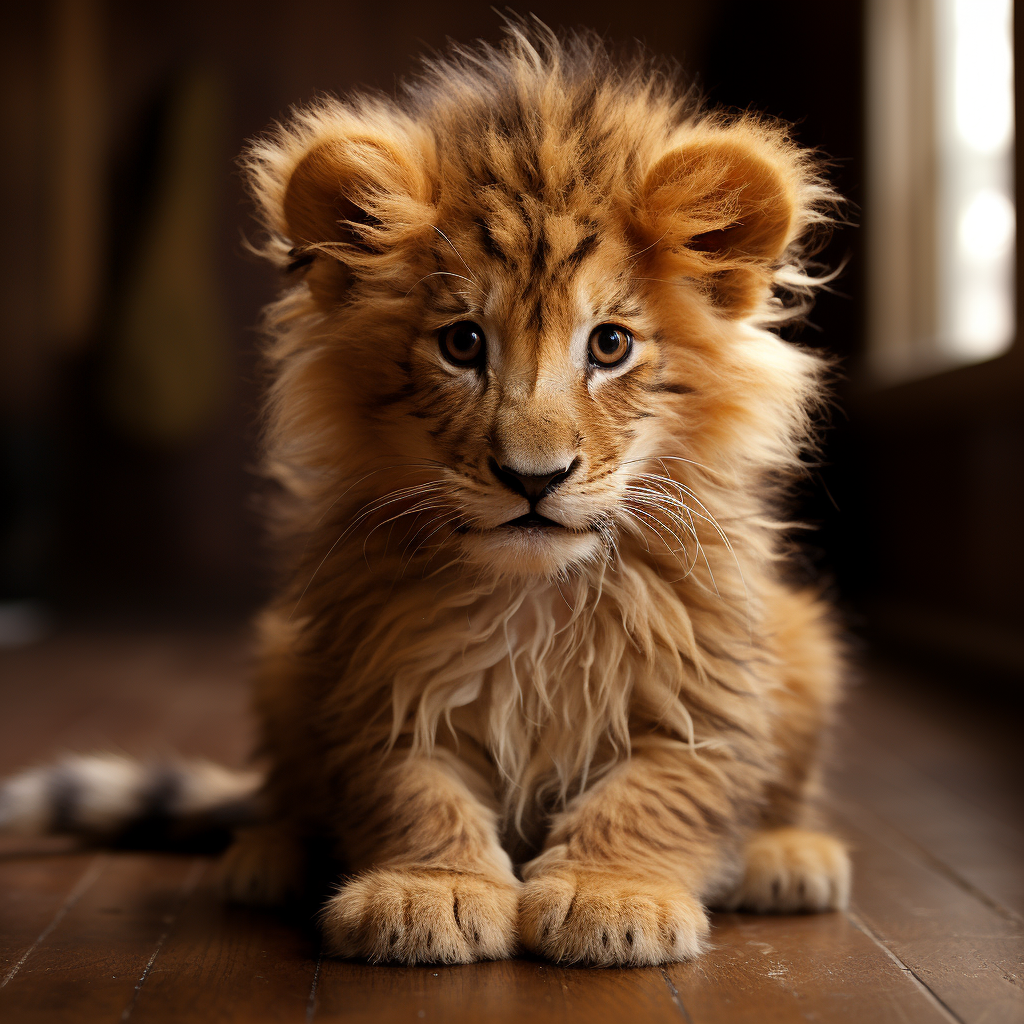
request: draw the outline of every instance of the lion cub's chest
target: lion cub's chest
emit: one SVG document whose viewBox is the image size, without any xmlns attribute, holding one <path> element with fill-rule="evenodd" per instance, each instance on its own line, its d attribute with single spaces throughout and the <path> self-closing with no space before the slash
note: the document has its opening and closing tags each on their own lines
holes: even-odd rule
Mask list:
<svg viewBox="0 0 1024 1024">
<path fill-rule="evenodd" d="M 614 605 L 595 599 L 574 602 L 554 585 L 544 585 L 523 594 L 491 596 L 437 624 L 436 641 L 450 652 L 432 675 L 422 670 L 418 720 L 427 729 L 434 722 L 436 739 L 443 741 L 448 721 L 457 733 L 470 738 L 486 751 L 511 790 L 533 784 L 539 776 L 570 778 L 584 773 L 599 747 L 609 738 L 614 746 L 628 745 L 627 725 L 630 696 L 643 660 L 628 637 L 621 613 Z"/>
<path fill-rule="evenodd" d="M 464 618 L 472 635 L 450 664 L 454 675 L 463 674 L 463 684 L 450 691 L 452 722 L 485 747 L 506 742 L 513 734 L 530 734 L 547 714 L 536 714 L 538 704 L 551 714 L 557 695 L 571 689 L 580 669 L 573 652 L 586 641 L 585 626 L 575 621 L 573 609 L 555 587 L 544 586 L 512 601 L 489 600 L 467 610 Z"/>
</svg>

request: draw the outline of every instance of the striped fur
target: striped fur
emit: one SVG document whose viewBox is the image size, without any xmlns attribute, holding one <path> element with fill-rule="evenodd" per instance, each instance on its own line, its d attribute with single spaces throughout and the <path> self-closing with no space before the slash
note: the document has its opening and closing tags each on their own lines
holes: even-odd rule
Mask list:
<svg viewBox="0 0 1024 1024">
<path fill-rule="evenodd" d="M 815 595 L 787 587 L 784 500 L 823 396 L 824 361 L 774 335 L 770 328 L 801 313 L 816 285 L 804 266 L 833 201 L 813 159 L 774 121 L 701 109 L 664 68 L 643 59 L 618 67 L 595 40 L 512 23 L 502 47 L 461 49 L 433 62 L 394 99 L 371 94 L 310 104 L 249 150 L 245 165 L 266 233 L 260 250 L 291 276 L 282 298 L 268 309 L 267 468 L 285 493 L 278 524 L 291 558 L 279 598 L 261 618 L 264 654 L 257 692 L 268 817 L 242 834 L 227 858 L 227 887 L 237 898 L 274 903 L 300 889 L 308 844 L 327 842 L 346 870 L 321 919 L 330 949 L 341 955 L 405 962 L 460 962 L 508 956 L 521 946 L 560 962 L 650 965 L 697 955 L 707 934 L 706 905 L 717 902 L 763 910 L 830 909 L 846 900 L 849 862 L 839 842 L 812 829 L 819 748 L 840 688 L 841 662 L 828 610 Z M 483 359 L 458 367 L 441 354 L 446 328 L 468 319 L 487 334 Z M 563 479 L 533 510 L 559 528 L 508 527 L 532 506 L 508 481 L 514 472 Z M 587 357 L 590 332 L 611 322 L 636 340 L 622 364 L 606 370 Z"/>
</svg>

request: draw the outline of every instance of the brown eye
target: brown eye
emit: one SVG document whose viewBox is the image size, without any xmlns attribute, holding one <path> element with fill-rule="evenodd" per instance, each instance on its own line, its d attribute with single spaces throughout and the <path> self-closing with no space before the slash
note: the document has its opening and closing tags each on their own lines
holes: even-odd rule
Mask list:
<svg viewBox="0 0 1024 1024">
<path fill-rule="evenodd" d="M 623 327 L 612 324 L 604 324 L 595 328 L 590 337 L 588 345 L 588 355 L 591 363 L 602 368 L 610 368 L 619 364 L 631 353 L 634 337 Z"/>
<path fill-rule="evenodd" d="M 477 365 L 482 362 L 485 344 L 485 336 L 481 327 L 472 321 L 462 321 L 441 329 L 439 336 L 439 343 L 442 354 L 450 363 L 462 367 Z"/>
</svg>

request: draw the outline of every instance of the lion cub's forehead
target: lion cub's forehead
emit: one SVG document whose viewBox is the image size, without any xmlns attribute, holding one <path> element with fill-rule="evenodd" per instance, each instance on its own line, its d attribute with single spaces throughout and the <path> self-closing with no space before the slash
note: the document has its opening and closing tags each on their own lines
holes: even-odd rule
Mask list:
<svg viewBox="0 0 1024 1024">
<path fill-rule="evenodd" d="M 464 288 L 458 278 L 443 279 L 444 290 L 458 295 L 456 302 L 471 298 L 476 309 L 507 325 L 513 332 L 560 337 L 593 314 L 611 315 L 637 306 L 632 297 L 636 285 L 629 277 L 631 251 L 620 222 L 605 198 L 577 178 L 569 189 L 560 184 L 537 187 L 537 181 L 561 183 L 564 179 L 547 172 L 543 161 L 538 154 L 512 166 L 507 180 L 486 179 L 486 185 L 468 165 L 447 182 L 451 202 L 439 204 L 439 237 L 433 241 L 436 256 L 447 272 L 471 277 L 476 288 Z"/>
<path fill-rule="evenodd" d="M 582 202 L 608 198 L 613 188 L 623 186 L 661 148 L 682 117 L 679 103 L 654 82 L 628 81 L 610 68 L 601 69 L 593 54 L 580 68 L 528 67 L 512 61 L 503 76 L 501 63 L 440 81 L 414 114 L 429 126 L 441 181 L 465 181 L 485 190 L 495 188 L 516 195 L 531 196 L 551 207 L 570 209 Z"/>
<path fill-rule="evenodd" d="M 663 147 L 675 112 L 670 106 L 644 103 L 644 116 L 629 108 L 639 99 L 592 76 L 556 83 L 532 76 L 488 96 L 466 90 L 459 103 L 445 102 L 426 112 L 437 160 L 435 186 L 439 209 L 455 211 L 477 231 L 482 254 L 507 271 L 553 274 L 576 270 L 604 238 L 616 234 L 616 223 L 643 173 Z"/>
<path fill-rule="evenodd" d="M 491 196 L 451 219 L 440 218 L 444 232 L 434 246 L 438 264 L 449 276 L 440 276 L 436 293 L 452 313 L 480 314 L 488 323 L 500 325 L 505 338 L 532 338 L 543 347 L 561 347 L 586 323 L 600 319 L 630 319 L 639 315 L 638 282 L 631 277 L 630 249 L 615 224 L 589 206 L 576 211 L 550 207 L 530 196 L 508 199 L 507 195 Z"/>
</svg>

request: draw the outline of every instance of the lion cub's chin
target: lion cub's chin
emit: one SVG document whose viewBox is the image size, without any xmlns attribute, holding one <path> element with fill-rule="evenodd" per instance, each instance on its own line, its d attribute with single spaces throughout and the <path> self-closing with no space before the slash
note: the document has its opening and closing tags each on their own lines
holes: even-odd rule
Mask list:
<svg viewBox="0 0 1024 1024">
<path fill-rule="evenodd" d="M 597 557 L 603 548 L 600 534 L 575 532 L 557 528 L 516 528 L 500 527 L 492 530 L 466 533 L 462 539 L 464 553 L 472 564 L 500 575 L 521 576 L 554 576 L 573 566 Z"/>
</svg>

